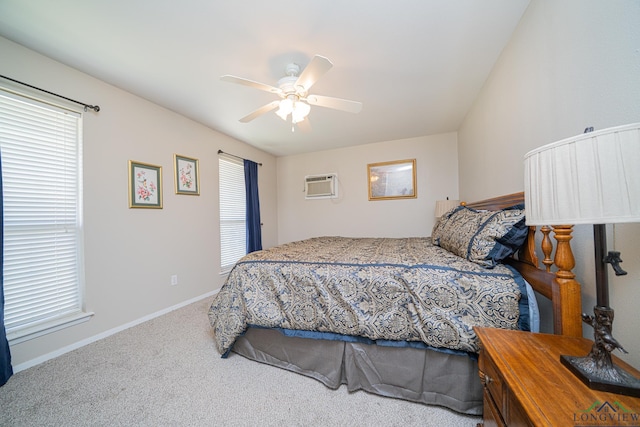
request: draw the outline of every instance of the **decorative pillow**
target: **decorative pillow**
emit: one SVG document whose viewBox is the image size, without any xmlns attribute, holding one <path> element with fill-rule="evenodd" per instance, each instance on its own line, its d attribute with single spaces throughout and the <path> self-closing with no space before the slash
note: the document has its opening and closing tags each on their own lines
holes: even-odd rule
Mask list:
<svg viewBox="0 0 640 427">
<path fill-rule="evenodd" d="M 524 242 L 528 232 L 528 228 L 525 224 L 525 212 L 523 203 L 498 211 L 480 211 L 462 206 L 456 208 L 442 216 L 436 223 L 432 232 L 432 243 L 460 256 L 487 268 L 492 268 L 499 262 L 517 251 Z"/>
</svg>

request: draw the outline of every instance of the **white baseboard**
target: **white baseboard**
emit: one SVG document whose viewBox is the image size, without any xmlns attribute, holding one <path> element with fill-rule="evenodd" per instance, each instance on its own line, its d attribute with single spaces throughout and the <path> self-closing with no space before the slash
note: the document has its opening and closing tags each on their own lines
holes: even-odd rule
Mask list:
<svg viewBox="0 0 640 427">
<path fill-rule="evenodd" d="M 117 333 L 168 313 L 175 310 L 217 294 L 219 290 L 215 290 L 159 311 L 148 315 L 133 321 L 77 342 L 41 356 L 13 366 L 14 373 L 16 373 L 45 362 L 69 352 Z"/>
</svg>

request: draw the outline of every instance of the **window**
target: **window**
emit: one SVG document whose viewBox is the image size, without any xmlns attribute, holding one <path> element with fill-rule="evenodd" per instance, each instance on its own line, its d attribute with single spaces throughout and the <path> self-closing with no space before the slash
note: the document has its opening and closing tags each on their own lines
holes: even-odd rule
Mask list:
<svg viewBox="0 0 640 427">
<path fill-rule="evenodd" d="M 228 157 L 220 156 L 219 161 L 220 228 L 221 248 L 221 272 L 228 272 L 240 258 L 246 255 L 246 202 L 243 161 Z"/>
<path fill-rule="evenodd" d="M 10 342 L 20 342 L 87 319 L 91 315 L 82 312 L 83 302 L 81 179 L 82 175 L 81 144 L 82 114 L 78 112 L 22 96 L 16 93 L 0 90 L 0 146 L 2 161 L 4 224 L 4 267 L 5 325 Z"/>
</svg>

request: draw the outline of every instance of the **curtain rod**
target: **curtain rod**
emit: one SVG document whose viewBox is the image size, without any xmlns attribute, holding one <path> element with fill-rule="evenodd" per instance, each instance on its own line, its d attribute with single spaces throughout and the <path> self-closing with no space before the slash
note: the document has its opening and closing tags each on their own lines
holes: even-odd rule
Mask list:
<svg viewBox="0 0 640 427">
<path fill-rule="evenodd" d="M 66 100 L 83 106 L 85 113 L 89 108 L 96 112 L 100 112 L 100 107 L 96 105 L 91 105 L 78 101 L 69 98 L 37 87 L 31 85 L 2 75 L 0 75 L 2 78 L 42 92 L 61 98 Z"/>
<path fill-rule="evenodd" d="M 218 154 L 223 154 L 243 160 L 249 160 L 229 153 L 223 152 L 223 151 L 219 149 L 218 152 Z M 262 163 L 256 163 L 260 166 L 262 166 Z"/>
</svg>

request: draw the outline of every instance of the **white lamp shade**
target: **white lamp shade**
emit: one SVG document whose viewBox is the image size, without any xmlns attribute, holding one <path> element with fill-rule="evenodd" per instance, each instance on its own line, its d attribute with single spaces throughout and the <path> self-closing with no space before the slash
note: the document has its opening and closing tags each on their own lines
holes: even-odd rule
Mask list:
<svg viewBox="0 0 640 427">
<path fill-rule="evenodd" d="M 288 116 L 293 110 L 293 101 L 287 98 L 284 99 L 280 101 L 280 102 L 278 111 L 276 113 L 279 117 L 286 121 Z"/>
<path fill-rule="evenodd" d="M 525 175 L 525 196 L 526 220 L 528 225 L 600 224 L 630 222 L 640 222 L 640 123 L 636 123 L 583 134 L 540 147 L 526 154 L 524 163 Z"/>
<path fill-rule="evenodd" d="M 452 209 L 458 206 L 459 206 L 459 200 L 450 200 L 446 199 L 448 200 L 440 200 L 436 201 L 435 216 L 437 218 L 439 218 Z"/>
<path fill-rule="evenodd" d="M 292 117 L 292 122 L 297 123 L 303 121 L 310 111 L 310 105 L 302 101 L 298 101 L 293 104 Z"/>
</svg>

